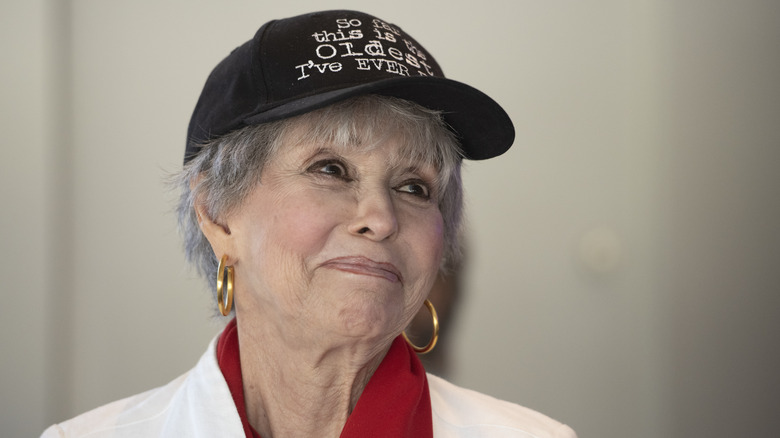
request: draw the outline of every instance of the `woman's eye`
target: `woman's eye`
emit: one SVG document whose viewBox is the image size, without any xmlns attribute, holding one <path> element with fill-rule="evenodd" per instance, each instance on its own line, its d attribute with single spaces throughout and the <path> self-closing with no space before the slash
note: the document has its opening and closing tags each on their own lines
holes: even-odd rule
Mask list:
<svg viewBox="0 0 780 438">
<path fill-rule="evenodd" d="M 323 173 L 340 176 L 344 175 L 346 172 L 344 168 L 340 164 L 330 163 L 323 166 L 320 170 Z"/>
<path fill-rule="evenodd" d="M 408 193 L 421 198 L 426 199 L 430 199 L 430 193 L 429 189 L 425 183 L 419 182 L 407 182 L 397 188 L 398 192 Z"/>
<path fill-rule="evenodd" d="M 346 179 L 347 177 L 347 172 L 346 167 L 342 164 L 338 162 L 334 161 L 329 161 L 325 162 L 319 162 L 314 164 L 310 169 L 311 172 L 334 176 L 339 178 Z"/>
</svg>

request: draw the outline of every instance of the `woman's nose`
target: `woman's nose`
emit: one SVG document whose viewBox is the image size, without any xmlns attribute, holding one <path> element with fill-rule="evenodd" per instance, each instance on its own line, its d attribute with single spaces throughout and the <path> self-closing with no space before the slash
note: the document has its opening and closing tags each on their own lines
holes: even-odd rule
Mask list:
<svg viewBox="0 0 780 438">
<path fill-rule="evenodd" d="M 390 194 L 386 192 L 382 193 L 373 193 L 369 195 L 361 197 L 358 202 L 355 216 L 349 226 L 349 231 L 354 234 L 364 236 L 373 240 L 380 241 L 384 240 L 394 235 L 398 230 L 398 222 L 394 204 Z"/>
</svg>

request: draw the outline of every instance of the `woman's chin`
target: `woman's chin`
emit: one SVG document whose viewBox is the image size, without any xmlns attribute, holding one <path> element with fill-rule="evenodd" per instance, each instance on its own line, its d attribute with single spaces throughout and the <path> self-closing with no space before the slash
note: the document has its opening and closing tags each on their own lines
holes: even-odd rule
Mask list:
<svg viewBox="0 0 780 438">
<path fill-rule="evenodd" d="M 342 309 L 339 313 L 338 318 L 343 335 L 349 338 L 369 341 L 374 340 L 386 339 L 392 336 L 397 329 L 396 324 L 400 317 L 400 312 L 386 305 L 376 305 L 376 303 L 371 303 L 367 305 L 353 306 Z"/>
</svg>

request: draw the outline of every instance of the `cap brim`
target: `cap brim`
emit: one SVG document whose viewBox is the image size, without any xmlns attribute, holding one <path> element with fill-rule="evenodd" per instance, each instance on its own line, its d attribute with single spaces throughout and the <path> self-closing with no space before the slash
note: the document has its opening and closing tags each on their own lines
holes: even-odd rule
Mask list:
<svg viewBox="0 0 780 438">
<path fill-rule="evenodd" d="M 488 159 L 502 154 L 508 150 L 514 141 L 515 134 L 514 127 L 509 117 L 500 105 L 487 95 L 470 86 L 450 79 L 435 77 L 398 77 L 319 93 L 315 95 L 297 98 L 292 101 L 270 108 L 244 118 L 243 121 L 246 126 L 274 121 L 302 114 L 358 95 L 373 94 L 395 97 L 414 102 L 430 109 L 441 111 L 445 121 L 456 133 L 463 149 L 465 157 L 472 160 Z"/>
</svg>

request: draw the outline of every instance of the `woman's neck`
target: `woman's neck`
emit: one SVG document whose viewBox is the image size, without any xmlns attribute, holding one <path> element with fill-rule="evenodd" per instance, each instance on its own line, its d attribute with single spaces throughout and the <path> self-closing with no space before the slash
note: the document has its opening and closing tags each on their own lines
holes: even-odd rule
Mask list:
<svg viewBox="0 0 780 438">
<path fill-rule="evenodd" d="M 337 437 L 366 385 L 386 353 L 390 343 L 379 349 L 360 345 L 319 345 L 315 343 L 294 345 L 280 335 L 269 330 L 269 326 L 255 325 L 250 321 L 242 321 L 238 326 L 240 358 L 246 411 L 249 423 L 263 438 L 326 436 Z"/>
</svg>

